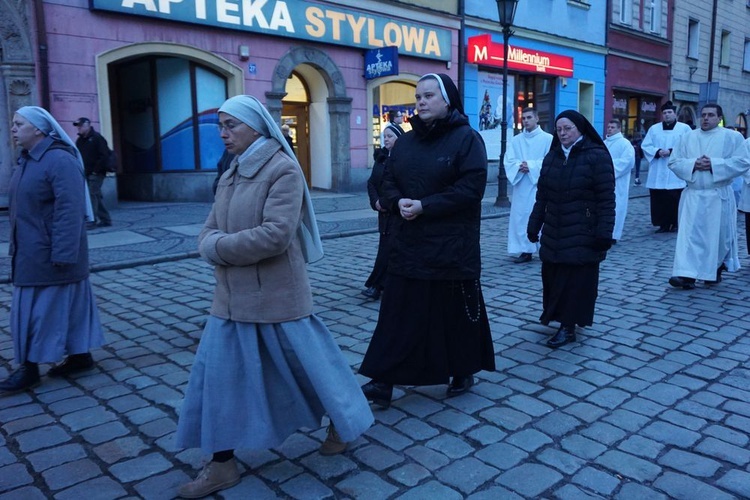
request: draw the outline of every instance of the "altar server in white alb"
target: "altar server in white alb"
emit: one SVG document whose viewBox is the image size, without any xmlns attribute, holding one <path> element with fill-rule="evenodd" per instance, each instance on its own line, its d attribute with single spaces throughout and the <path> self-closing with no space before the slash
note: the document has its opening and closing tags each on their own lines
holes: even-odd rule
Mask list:
<svg viewBox="0 0 750 500">
<path fill-rule="evenodd" d="M 678 207 L 681 193 L 686 183 L 674 174 L 668 167 L 669 158 L 672 153 L 672 149 L 682 135 L 691 131 L 690 126 L 677 121 L 676 108 L 671 101 L 667 101 L 661 108 L 663 122 L 650 127 L 641 145 L 642 152 L 649 164 L 646 187 L 649 188 L 651 217 L 652 225 L 659 227 L 657 233 L 673 232 L 677 230 Z"/>
<path fill-rule="evenodd" d="M 512 260 L 516 263 L 531 262 L 533 253 L 538 251 L 539 243 L 533 243 L 529 241 L 526 230 L 530 214 L 535 202 L 538 181 L 543 160 L 550 148 L 553 136 L 541 129 L 538 125 L 539 118 L 537 111 L 533 108 L 527 107 L 522 112 L 522 122 L 524 129 L 521 133 L 512 138 L 504 159 L 504 166 L 507 177 L 513 186 L 508 235 L 508 254 L 520 254 Z"/>
<path fill-rule="evenodd" d="M 707 285 L 720 283 L 723 270 L 733 272 L 739 269 L 735 197 L 731 186 L 733 179 L 745 173 L 750 167 L 742 135 L 735 131 L 718 126 L 723 116 L 722 108 L 717 104 L 706 104 L 701 110 L 701 128 L 683 135 L 674 149 L 669 162 L 669 168 L 688 184 L 682 193 L 679 208 L 679 223 L 672 276 L 669 280 L 670 285 L 678 288 L 689 289 L 694 288 L 696 279 L 704 280 Z"/>
<path fill-rule="evenodd" d="M 620 121 L 613 119 L 607 123 L 607 133 L 604 141 L 613 161 L 615 176 L 615 194 L 616 198 L 615 219 L 615 224 L 612 237 L 613 240 L 620 240 L 622 235 L 625 219 L 627 214 L 629 195 L 630 174 L 635 165 L 635 151 L 630 141 L 622 135 Z"/>
</svg>

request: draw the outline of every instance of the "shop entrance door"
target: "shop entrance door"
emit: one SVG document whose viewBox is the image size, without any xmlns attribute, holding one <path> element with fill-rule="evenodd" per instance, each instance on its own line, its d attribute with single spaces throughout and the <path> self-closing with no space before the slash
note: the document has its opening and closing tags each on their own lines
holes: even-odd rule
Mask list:
<svg viewBox="0 0 750 500">
<path fill-rule="evenodd" d="M 281 122 L 290 127 L 290 134 L 293 140 L 295 153 L 300 164 L 309 187 L 311 187 L 311 169 L 309 139 L 309 108 L 308 103 L 283 102 Z"/>
</svg>

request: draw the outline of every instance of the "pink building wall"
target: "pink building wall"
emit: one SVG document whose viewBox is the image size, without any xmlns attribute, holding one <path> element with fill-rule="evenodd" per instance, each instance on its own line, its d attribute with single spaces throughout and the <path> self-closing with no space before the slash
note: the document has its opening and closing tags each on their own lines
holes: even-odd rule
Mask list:
<svg viewBox="0 0 750 500">
<path fill-rule="evenodd" d="M 367 107 L 367 82 L 364 77 L 364 58 L 362 49 L 215 28 L 211 27 L 89 10 L 87 0 L 47 0 L 44 5 L 49 51 L 50 111 L 74 138 L 76 133 L 72 123 L 79 116 L 90 116 L 95 128 L 100 129 L 95 61 L 98 55 L 106 51 L 139 42 L 168 42 L 191 46 L 217 55 L 245 69 L 245 92 L 265 101 L 265 92 L 271 90 L 272 76 L 279 60 L 291 47 L 305 46 L 314 47 L 324 52 L 336 63 L 344 78 L 348 96 L 352 98 L 351 129 L 351 169 L 363 169 L 370 166 L 367 125 L 372 113 Z M 444 72 L 457 79 L 458 31 L 453 31 L 451 41 L 453 60 L 449 71 L 441 61 L 401 56 L 399 62 L 400 72 L 418 75 L 430 72 Z M 250 61 L 241 61 L 238 55 L 238 45 L 250 46 Z M 247 63 L 255 63 L 257 70 L 254 75 L 247 71 Z"/>
</svg>

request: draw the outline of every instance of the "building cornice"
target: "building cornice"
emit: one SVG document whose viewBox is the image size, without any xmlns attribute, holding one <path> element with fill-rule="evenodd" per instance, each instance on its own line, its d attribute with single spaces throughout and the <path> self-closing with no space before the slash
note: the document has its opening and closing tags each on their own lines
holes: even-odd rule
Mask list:
<svg viewBox="0 0 750 500">
<path fill-rule="evenodd" d="M 666 61 L 654 59 L 642 56 L 635 54 L 624 52 L 614 49 L 609 49 L 608 55 L 650 64 L 661 67 L 669 67 L 670 63 Z"/>
<path fill-rule="evenodd" d="M 668 47 L 671 46 L 671 41 L 667 39 L 650 33 L 633 29 L 616 23 L 610 23 L 609 26 L 610 31 L 614 31 L 628 36 L 638 38 Z"/>
<path fill-rule="evenodd" d="M 594 53 L 605 55 L 607 54 L 607 47 L 605 46 L 564 37 L 541 32 L 520 27 L 512 27 L 515 36 L 557 45 L 563 45 L 568 48 L 572 48 Z M 501 26 L 496 22 L 467 16 L 465 26 L 489 32 L 501 33 Z"/>
</svg>

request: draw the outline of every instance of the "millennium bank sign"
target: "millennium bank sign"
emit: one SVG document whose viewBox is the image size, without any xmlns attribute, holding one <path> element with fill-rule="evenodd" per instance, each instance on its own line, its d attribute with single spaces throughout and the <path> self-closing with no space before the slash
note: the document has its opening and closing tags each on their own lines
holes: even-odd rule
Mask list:
<svg viewBox="0 0 750 500">
<path fill-rule="evenodd" d="M 364 12 L 300 0 L 90 0 L 91 9 L 135 15 L 209 26 L 367 49 L 395 46 L 400 54 L 444 61 L 451 61 L 451 34 L 450 30 L 403 20 L 397 20 Z"/>
</svg>

